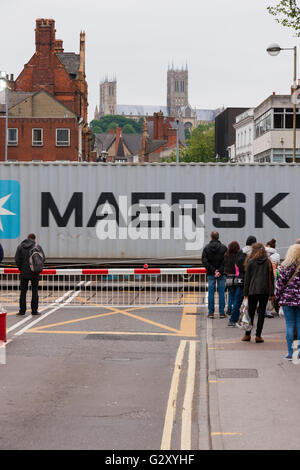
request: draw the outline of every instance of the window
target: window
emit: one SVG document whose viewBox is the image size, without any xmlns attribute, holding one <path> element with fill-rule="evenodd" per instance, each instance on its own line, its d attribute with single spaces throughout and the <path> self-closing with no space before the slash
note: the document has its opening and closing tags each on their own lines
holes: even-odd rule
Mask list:
<svg viewBox="0 0 300 470">
<path fill-rule="evenodd" d="M 56 146 L 69 146 L 70 144 L 70 129 L 56 129 Z"/>
<path fill-rule="evenodd" d="M 18 145 L 18 129 L 16 128 L 8 128 L 8 145 L 12 146 L 17 145 Z"/>
<path fill-rule="evenodd" d="M 39 129 L 35 128 L 36 129 L 32 129 L 32 146 L 42 146 L 43 144 L 43 129 Z"/>
<path fill-rule="evenodd" d="M 184 92 L 184 80 L 181 80 L 180 85 L 180 91 L 183 92 Z"/>
</svg>

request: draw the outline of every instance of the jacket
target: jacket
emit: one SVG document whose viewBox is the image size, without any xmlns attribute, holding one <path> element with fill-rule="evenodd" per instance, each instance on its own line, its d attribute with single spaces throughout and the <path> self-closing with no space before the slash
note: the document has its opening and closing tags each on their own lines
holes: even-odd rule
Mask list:
<svg viewBox="0 0 300 470">
<path fill-rule="evenodd" d="M 247 265 L 244 280 L 244 296 L 253 295 L 258 295 L 260 294 L 272 296 L 274 295 L 274 275 L 271 263 L 267 257 L 255 259 L 250 259 Z"/>
<path fill-rule="evenodd" d="M 234 256 L 224 256 L 224 273 L 227 275 L 235 275 L 235 263 L 238 267 L 239 271 L 239 277 L 244 277 L 245 270 L 244 269 L 244 262 L 246 258 L 245 252 L 244 254 L 242 250 L 238 250 L 240 251 Z"/>
<path fill-rule="evenodd" d="M 290 282 L 288 282 L 295 272 L 296 266 L 285 267 L 287 268 L 281 267 L 280 271 L 276 286 L 276 298 L 279 304 L 279 305 L 296 306 L 300 307 L 300 270 Z"/>
<path fill-rule="evenodd" d="M 36 278 L 39 274 L 31 271 L 29 262 L 30 254 L 31 249 L 35 247 L 36 243 L 31 239 L 24 239 L 21 243 L 17 248 L 15 256 L 15 260 L 16 264 L 19 269 L 21 274 L 21 278 L 26 279 L 32 279 Z M 45 262 L 45 256 L 43 251 L 39 244 L 38 246 L 43 255 Z"/>
<path fill-rule="evenodd" d="M 215 275 L 215 271 L 218 270 L 222 275 L 224 272 L 224 257 L 226 250 L 227 252 L 227 247 L 218 240 L 212 240 L 204 247 L 202 255 L 202 262 L 207 271 L 207 275 Z"/>
<path fill-rule="evenodd" d="M 2 245 L 0 243 L 0 264 L 2 262 L 4 255 L 4 253 Z"/>
</svg>

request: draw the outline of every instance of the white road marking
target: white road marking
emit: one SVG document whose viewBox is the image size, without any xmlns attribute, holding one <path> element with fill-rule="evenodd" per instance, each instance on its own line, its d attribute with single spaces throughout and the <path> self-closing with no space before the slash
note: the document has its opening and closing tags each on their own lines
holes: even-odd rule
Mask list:
<svg viewBox="0 0 300 470">
<path fill-rule="evenodd" d="M 68 303 L 72 302 L 73 299 L 79 295 L 80 291 L 77 291 L 64 302 L 63 303 L 58 305 L 48 312 L 47 312 L 43 315 L 40 316 L 25 327 L 16 333 L 15 332 L 15 336 L 19 336 L 21 335 L 29 329 L 31 328 L 42 320 L 49 316 L 51 314 L 67 305 Z"/>
<path fill-rule="evenodd" d="M 161 444 L 161 450 L 170 450 L 171 446 L 171 442 L 173 426 L 174 421 L 176 412 L 177 395 L 180 375 L 182 367 L 182 363 L 187 340 L 181 340 L 177 353 L 175 361 L 174 369 L 169 396 L 166 413 L 162 439 Z"/>
<path fill-rule="evenodd" d="M 192 420 L 192 410 L 194 391 L 195 382 L 196 364 L 196 342 L 190 341 L 190 345 L 188 363 L 188 369 L 186 383 L 186 387 L 183 405 L 182 416 L 181 439 L 181 450 L 191 450 L 191 442 Z"/>
</svg>

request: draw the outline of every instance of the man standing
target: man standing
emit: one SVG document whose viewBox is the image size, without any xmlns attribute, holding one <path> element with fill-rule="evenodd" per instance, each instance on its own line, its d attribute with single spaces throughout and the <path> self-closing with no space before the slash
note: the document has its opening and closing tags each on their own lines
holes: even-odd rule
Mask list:
<svg viewBox="0 0 300 470">
<path fill-rule="evenodd" d="M 16 264 L 20 271 L 20 306 L 18 315 L 25 315 L 26 311 L 26 295 L 27 293 L 29 280 L 31 280 L 32 292 L 31 307 L 32 315 L 39 315 L 38 308 L 38 291 L 39 275 L 42 269 L 42 266 L 45 260 L 45 256 L 43 250 L 36 242 L 36 238 L 35 234 L 29 234 L 27 239 L 23 240 L 17 248 L 15 259 Z M 36 268 L 34 258 L 36 255 L 39 259 L 36 265 L 40 264 L 40 268 Z"/>
<path fill-rule="evenodd" d="M 216 284 L 217 283 L 219 299 L 219 314 L 220 318 L 225 318 L 224 308 L 225 310 L 225 291 L 226 277 L 224 274 L 224 255 L 228 248 L 219 241 L 219 232 L 211 232 L 211 241 L 204 247 L 202 255 L 202 262 L 207 271 L 208 287 L 208 318 L 214 318 L 215 303 L 214 299 Z"/>
</svg>

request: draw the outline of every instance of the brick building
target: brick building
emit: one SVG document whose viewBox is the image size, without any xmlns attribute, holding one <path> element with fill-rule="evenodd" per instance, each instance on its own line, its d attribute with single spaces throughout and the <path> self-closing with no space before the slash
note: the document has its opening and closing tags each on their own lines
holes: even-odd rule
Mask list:
<svg viewBox="0 0 300 470">
<path fill-rule="evenodd" d="M 42 90 L 34 93 L 16 92 L 9 91 L 8 96 L 8 107 L 9 111 L 8 124 L 8 160 L 32 161 L 37 160 L 48 161 L 63 160 L 78 161 L 78 149 L 79 137 L 77 117 L 75 113 L 65 106 L 44 90 Z M 0 118 L 0 142 L 5 142 L 5 120 Z M 0 148 L 0 160 L 4 160 L 4 149 L 2 145 Z"/>
<path fill-rule="evenodd" d="M 107 133 L 95 134 L 95 156 L 98 160 L 105 156 L 107 162 L 159 162 L 163 157 L 167 158 L 170 154 L 177 146 L 177 125 L 174 118 L 165 117 L 161 111 L 149 117 L 149 120 L 144 119 L 143 134 L 123 134 L 122 129 L 118 127 L 116 130 L 111 130 Z M 178 130 L 179 134 L 179 145 L 185 145 L 185 141 L 184 124 L 180 121 Z"/>
<path fill-rule="evenodd" d="M 16 79 L 8 82 L 10 88 L 9 97 L 9 127 L 8 138 L 8 159 L 27 160 L 37 159 L 46 160 L 89 160 L 91 148 L 91 133 L 88 128 L 87 118 L 88 96 L 88 90 L 85 73 L 85 32 L 80 32 L 80 53 L 64 52 L 62 40 L 57 40 L 55 36 L 55 22 L 51 19 L 36 19 L 35 39 L 36 51 Z M 5 119 L 0 119 L 0 133 L 5 134 L 3 128 Z M 36 129 L 35 135 L 39 144 L 34 144 L 33 129 Z M 6 112 L 2 103 L 0 110 L 2 116 Z M 0 160 L 3 160 L 3 153 L 0 148 Z"/>
</svg>

